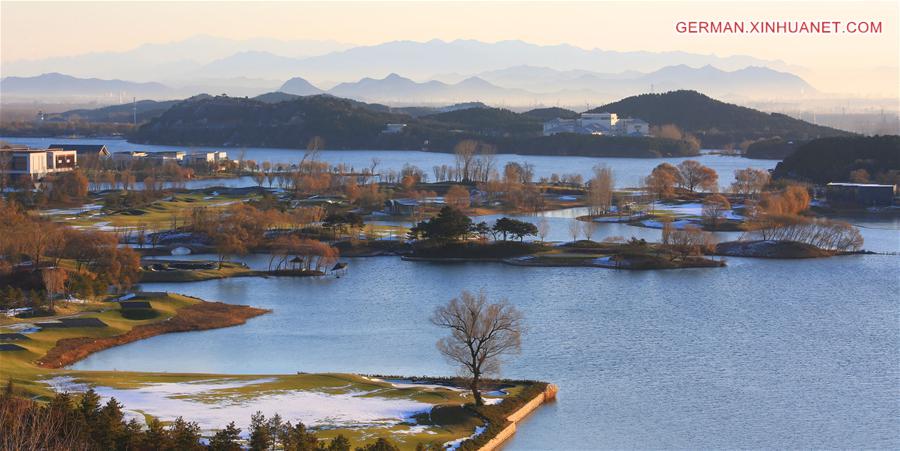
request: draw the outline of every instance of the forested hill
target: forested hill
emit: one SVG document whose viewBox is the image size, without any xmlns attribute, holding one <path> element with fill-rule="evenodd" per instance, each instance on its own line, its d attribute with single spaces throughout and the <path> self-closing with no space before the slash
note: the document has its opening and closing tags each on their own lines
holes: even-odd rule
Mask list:
<svg viewBox="0 0 900 451">
<path fill-rule="evenodd" d="M 409 116 L 377 111 L 360 103 L 325 95 L 315 95 L 271 103 L 258 100 L 223 96 L 194 98 L 178 103 L 160 116 L 143 125 L 129 139 L 135 142 L 180 145 L 207 145 L 305 148 L 312 137 L 321 137 L 329 148 L 364 148 L 379 136 L 387 123 L 406 122 Z"/>
<path fill-rule="evenodd" d="M 774 173 L 775 178 L 786 178 L 803 180 L 818 183 L 858 181 L 857 182 L 897 183 L 900 176 L 900 136 L 887 136 L 863 137 L 843 137 L 819 139 L 803 144 L 776 166 Z M 855 176 L 850 174 L 856 170 Z"/>
<path fill-rule="evenodd" d="M 541 122 L 533 117 L 498 108 L 469 108 L 418 117 L 397 113 L 384 107 L 325 95 L 315 95 L 295 98 L 273 103 L 252 99 L 222 96 L 212 97 L 197 97 L 178 103 L 158 117 L 143 125 L 128 137 L 131 142 L 185 146 L 227 146 L 304 148 L 315 137 L 320 139 L 322 149 L 386 149 L 452 152 L 457 143 L 466 139 L 479 140 L 494 147 L 498 153 L 632 157 L 688 156 L 697 154 L 697 148 L 687 141 L 656 138 L 636 138 L 578 135 L 541 136 Z M 399 133 L 383 133 L 387 123 L 403 123 L 408 125 Z"/>
<path fill-rule="evenodd" d="M 781 114 L 764 112 L 716 100 L 695 91 L 682 90 L 658 94 L 646 94 L 629 97 L 588 111 L 617 113 L 620 117 L 634 117 L 644 119 L 652 125 L 674 124 L 682 130 L 698 137 L 701 141 L 703 147 L 720 148 L 729 144 L 738 144 L 747 140 L 753 141 L 778 137 L 791 141 L 806 141 L 817 138 L 836 136 L 852 136 L 852 133 L 813 124 Z"/>
</svg>

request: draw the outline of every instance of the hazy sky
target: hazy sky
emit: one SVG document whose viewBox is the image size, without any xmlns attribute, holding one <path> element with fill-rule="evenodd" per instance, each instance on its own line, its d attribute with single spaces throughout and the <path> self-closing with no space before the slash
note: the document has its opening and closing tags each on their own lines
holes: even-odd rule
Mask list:
<svg viewBox="0 0 900 451">
<path fill-rule="evenodd" d="M 103 51 L 124 51 L 145 43 L 174 41 L 201 34 L 233 38 L 322 39 L 357 44 L 375 44 L 391 40 L 474 39 L 489 41 L 517 39 L 540 44 L 568 43 L 579 47 L 612 50 L 682 51 L 723 55 L 746 54 L 765 59 L 776 59 L 811 70 L 799 73 L 820 89 L 831 91 L 853 91 L 844 87 L 856 83 L 898 84 L 896 70 L 900 56 L 900 2 L 674 2 L 495 2 L 491 3 L 397 2 L 263 2 L 160 2 L 156 3 L 134 2 L 14 2 L 0 1 L 0 62 Z M 798 20 L 881 21 L 881 34 L 746 35 L 696 35 L 676 33 L 674 24 L 681 20 Z"/>
</svg>

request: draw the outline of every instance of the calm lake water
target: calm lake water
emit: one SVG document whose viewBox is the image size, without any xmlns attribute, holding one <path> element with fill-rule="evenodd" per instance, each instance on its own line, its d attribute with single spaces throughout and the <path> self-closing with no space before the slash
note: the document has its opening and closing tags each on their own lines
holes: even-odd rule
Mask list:
<svg viewBox="0 0 900 451">
<path fill-rule="evenodd" d="M 549 176 L 553 173 L 561 174 L 581 174 L 587 181 L 591 176 L 593 167 L 598 164 L 606 164 L 614 170 L 618 187 L 637 186 L 641 177 L 646 177 L 655 166 L 663 162 L 675 164 L 688 159 L 694 159 L 718 171 L 721 186 L 730 186 L 735 170 L 747 168 L 768 169 L 774 168 L 778 160 L 757 160 L 716 155 L 705 155 L 689 158 L 646 159 L 642 158 L 595 158 L 585 157 L 523 156 L 511 154 L 498 154 L 495 159 L 500 170 L 509 161 L 528 162 L 534 165 L 536 177 Z M 355 150 L 319 151 L 320 159 L 334 165 L 343 163 L 358 170 L 369 167 L 374 156 L 380 160 L 377 171 L 399 170 L 407 163 L 422 168 L 433 180 L 432 167 L 444 164 L 453 165 L 455 160 L 452 154 L 415 151 Z M 0 137 L 4 141 L 43 149 L 52 144 L 105 143 L 111 152 L 140 150 L 150 152 L 181 150 L 189 152 L 200 151 L 224 150 L 220 147 L 180 147 L 133 144 L 121 139 L 76 139 Z M 267 161 L 274 163 L 298 163 L 304 155 L 304 150 L 265 148 L 225 148 L 230 158 L 237 159 L 242 149 L 246 160 Z M 256 185 L 250 177 L 241 179 L 207 180 L 188 182 L 188 188 L 202 188 L 219 185 L 234 187 Z"/>
<path fill-rule="evenodd" d="M 435 306 L 465 290 L 484 290 L 492 298 L 507 297 L 526 314 L 527 329 L 521 355 L 507 361 L 503 377 L 542 379 L 560 385 L 559 400 L 536 411 L 522 425 L 506 449 L 693 448 L 900 448 L 900 255 L 865 255 L 800 261 L 729 258 L 727 268 L 632 272 L 592 268 L 527 268 L 488 263 L 443 264 L 408 262 L 392 257 L 349 259 L 349 274 L 340 278 L 240 278 L 184 284 L 144 284 L 146 290 L 179 292 L 207 299 L 270 308 L 273 312 L 234 328 L 160 336 L 97 353 L 73 366 L 78 369 L 243 373 L 344 372 L 416 375 L 452 375 L 455 370 L 443 361 L 433 345 L 443 333 L 427 321 Z M 900 251 L 900 227 L 896 221 L 859 220 L 869 248 L 890 252 Z M 604 224 L 595 239 L 608 235 L 658 237 L 658 231 L 617 224 Z M 564 233 L 574 211 L 551 212 L 554 233 Z M 245 259 L 252 267 L 266 267 L 266 255 L 251 255 Z"/>
</svg>

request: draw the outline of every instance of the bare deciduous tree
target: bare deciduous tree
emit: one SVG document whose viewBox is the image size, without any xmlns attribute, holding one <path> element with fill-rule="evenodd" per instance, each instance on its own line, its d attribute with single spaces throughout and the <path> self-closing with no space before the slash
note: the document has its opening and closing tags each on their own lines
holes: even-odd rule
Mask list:
<svg viewBox="0 0 900 451">
<path fill-rule="evenodd" d="M 613 170 L 605 165 L 598 165 L 594 167 L 594 176 L 590 181 L 588 194 L 589 198 L 590 208 L 591 215 L 598 215 L 607 213 L 611 210 L 613 197 L 614 181 Z"/>
<path fill-rule="evenodd" d="M 448 361 L 459 365 L 462 372 L 470 381 L 470 385 L 477 407 L 484 404 L 479 390 L 481 378 L 486 375 L 499 373 L 503 356 L 518 353 L 520 349 L 523 318 L 521 313 L 504 298 L 496 303 L 489 303 L 484 293 L 473 294 L 464 290 L 458 298 L 451 299 L 446 305 L 438 306 L 430 320 L 433 324 L 450 330 L 451 336 L 440 339 L 437 343 L 437 348 Z"/>
<path fill-rule="evenodd" d="M 544 242 L 549 234 L 551 227 L 549 221 L 546 217 L 541 217 L 541 219 L 537 222 L 536 226 L 538 231 L 538 236 L 542 243 Z"/>
<path fill-rule="evenodd" d="M 578 220 L 572 220 L 569 224 L 569 232 L 573 239 L 573 242 L 577 241 L 578 237 L 581 232 L 581 226 Z"/>
</svg>

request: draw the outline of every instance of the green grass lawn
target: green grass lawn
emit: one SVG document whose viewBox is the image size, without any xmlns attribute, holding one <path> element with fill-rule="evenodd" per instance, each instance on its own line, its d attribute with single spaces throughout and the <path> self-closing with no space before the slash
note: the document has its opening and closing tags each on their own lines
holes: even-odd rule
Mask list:
<svg viewBox="0 0 900 451">
<path fill-rule="evenodd" d="M 234 386 L 224 386 L 220 389 L 180 396 L 194 402 L 231 405 L 242 402 L 252 403 L 258 397 L 301 391 L 365 398 L 403 399 L 433 405 L 431 414 L 417 416 L 415 421 L 396 424 L 327 427 L 316 430 L 321 439 L 329 439 L 343 433 L 355 445 L 372 441 L 378 437 L 388 437 L 404 449 L 414 449 L 419 442 L 440 444 L 469 435 L 484 422 L 470 410 L 459 407 L 471 400 L 467 392 L 444 387 L 398 387 L 386 381 L 357 375 L 336 373 L 273 375 L 235 375 L 184 373 L 153 373 L 118 371 L 82 371 L 42 368 L 34 362 L 45 355 L 60 339 L 83 337 L 108 337 L 125 333 L 138 325 L 164 321 L 176 315 L 179 309 L 201 302 L 197 299 L 175 294 L 138 295 L 135 300 L 149 301 L 158 316 L 144 320 L 131 320 L 124 317 L 117 303 L 94 303 L 61 307 L 61 315 L 31 319 L 3 318 L 0 322 L 0 332 L 13 332 L 16 324 L 43 322 L 63 317 L 98 318 L 109 326 L 104 328 L 51 328 L 28 334 L 29 339 L 15 342 L 26 350 L 0 353 L 0 381 L 12 380 L 17 392 L 41 400 L 47 400 L 54 395 L 51 388 L 45 381 L 64 375 L 74 382 L 120 390 L 132 390 L 156 384 L 215 383 L 242 382 Z M 514 394 L 523 388 L 514 386 L 506 390 Z M 146 417 L 153 417 L 154 411 L 140 410 Z"/>
<path fill-rule="evenodd" d="M 174 214 L 180 223 L 189 217 L 192 209 L 200 207 L 217 208 L 224 208 L 233 203 L 246 201 L 259 198 L 254 194 L 224 195 L 226 194 L 209 195 L 201 191 L 173 194 L 144 207 L 124 210 L 116 212 L 96 211 L 74 216 L 61 214 L 50 215 L 46 216 L 55 221 L 64 223 L 74 226 L 88 227 L 102 225 L 109 227 L 132 227 L 145 226 L 149 229 L 169 228 Z M 91 201 L 97 203 L 102 203 L 102 199 L 96 198 Z"/>
<path fill-rule="evenodd" d="M 138 325 L 167 320 L 175 315 L 178 309 L 202 301 L 175 294 L 170 294 L 162 297 L 150 299 L 151 305 L 158 314 L 155 318 L 144 320 L 130 320 L 123 317 L 117 303 L 93 303 L 82 305 L 63 305 L 66 314 L 56 316 L 33 318 L 3 318 L 0 322 L 0 332 L 14 332 L 9 326 L 25 323 L 46 322 L 62 316 L 76 316 L 80 318 L 98 318 L 109 326 L 104 328 L 60 328 L 46 329 L 27 335 L 29 339 L 16 342 L 26 351 L 0 352 L 0 380 L 6 381 L 11 379 L 16 386 L 27 391 L 30 395 L 45 398 L 53 395 L 50 389 L 39 381 L 55 375 L 68 374 L 69 370 L 55 370 L 38 367 L 34 362 L 53 348 L 58 340 L 66 338 L 89 337 L 107 337 L 123 334 Z"/>
</svg>

